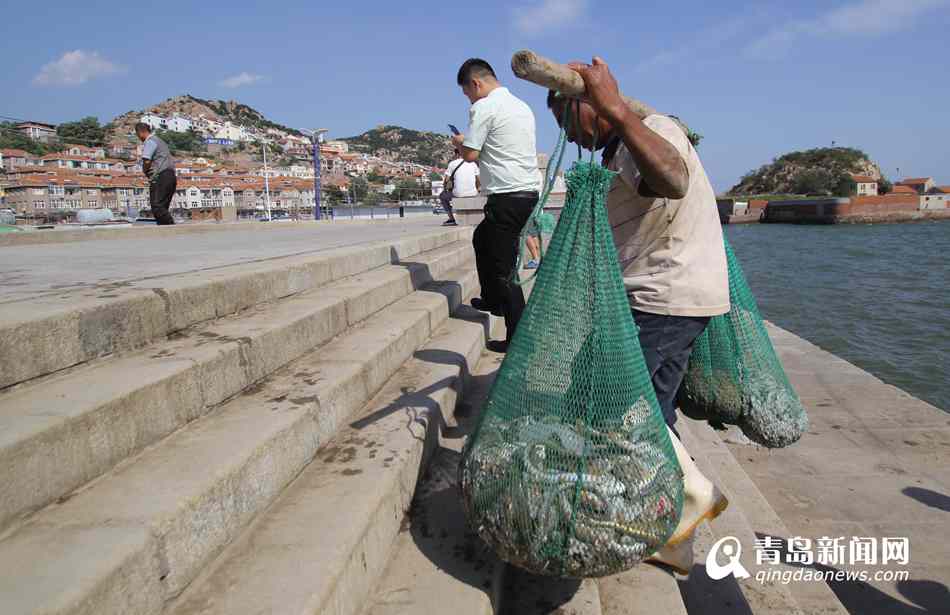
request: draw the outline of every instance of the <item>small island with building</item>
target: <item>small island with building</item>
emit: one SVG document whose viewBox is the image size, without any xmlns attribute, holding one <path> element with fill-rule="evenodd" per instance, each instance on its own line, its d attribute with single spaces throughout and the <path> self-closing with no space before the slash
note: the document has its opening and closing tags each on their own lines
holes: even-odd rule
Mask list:
<svg viewBox="0 0 950 615">
<path fill-rule="evenodd" d="M 784 155 L 744 176 L 739 183 L 718 199 L 720 218 L 724 224 L 765 222 L 826 224 L 845 223 L 893 222 L 950 218 L 950 186 L 938 186 L 932 178 L 908 178 L 892 183 L 866 153 L 853 148 L 833 147 L 794 152 Z"/>
</svg>

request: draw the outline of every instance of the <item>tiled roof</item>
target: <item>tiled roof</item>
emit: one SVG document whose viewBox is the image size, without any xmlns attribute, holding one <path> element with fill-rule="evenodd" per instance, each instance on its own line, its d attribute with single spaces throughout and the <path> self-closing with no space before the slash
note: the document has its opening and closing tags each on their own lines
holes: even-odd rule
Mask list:
<svg viewBox="0 0 950 615">
<path fill-rule="evenodd" d="M 865 175 L 858 175 L 852 174 L 852 178 L 855 182 L 860 183 L 876 183 L 878 180 L 872 177 Z"/>
<path fill-rule="evenodd" d="M 898 184 L 894 186 L 892 193 L 899 193 L 916 194 L 915 190 L 909 186 L 905 185 Z"/>
<path fill-rule="evenodd" d="M 903 185 L 915 185 L 924 184 L 932 180 L 932 178 L 907 178 L 897 183 Z"/>
<path fill-rule="evenodd" d="M 18 157 L 31 158 L 35 156 L 23 150 L 17 149 L 0 149 L 0 153 L 7 157 Z"/>
</svg>

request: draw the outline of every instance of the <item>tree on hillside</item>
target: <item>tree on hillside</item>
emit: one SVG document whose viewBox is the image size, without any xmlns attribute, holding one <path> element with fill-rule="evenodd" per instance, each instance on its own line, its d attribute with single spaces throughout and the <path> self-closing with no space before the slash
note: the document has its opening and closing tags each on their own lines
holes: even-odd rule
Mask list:
<svg viewBox="0 0 950 615">
<path fill-rule="evenodd" d="M 397 184 L 393 196 L 397 200 L 401 201 L 418 199 L 420 195 L 421 187 L 414 179 L 402 179 Z"/>
<path fill-rule="evenodd" d="M 855 193 L 856 184 L 848 173 L 840 172 L 836 173 L 824 168 L 807 168 L 796 175 L 792 184 L 792 191 L 797 194 L 817 196 L 827 196 L 848 197 Z"/>
<path fill-rule="evenodd" d="M 893 185 L 886 177 L 881 177 L 878 183 L 878 188 L 879 194 L 887 194 L 893 192 Z"/>
<path fill-rule="evenodd" d="M 324 188 L 322 192 L 325 197 L 328 204 L 338 204 L 346 202 L 346 194 L 341 186 L 332 185 Z"/>
<path fill-rule="evenodd" d="M 173 150 L 184 151 L 192 153 L 202 153 L 206 151 L 206 145 L 203 137 L 193 129 L 186 132 L 179 132 L 163 130 L 159 129 L 156 134 L 161 139 Z"/>
<path fill-rule="evenodd" d="M 56 131 L 61 141 L 65 143 L 75 143 L 80 145 L 91 146 L 102 145 L 105 137 L 106 131 L 105 126 L 100 126 L 98 118 L 91 116 L 87 116 L 78 121 L 63 123 L 57 126 Z"/>
<path fill-rule="evenodd" d="M 367 206 L 373 206 L 377 205 L 384 200 L 384 195 L 374 191 L 368 192 L 362 200 L 363 204 Z"/>
<path fill-rule="evenodd" d="M 352 180 L 351 184 L 354 198 L 358 202 L 365 199 L 369 190 L 367 178 L 357 177 Z"/>
</svg>

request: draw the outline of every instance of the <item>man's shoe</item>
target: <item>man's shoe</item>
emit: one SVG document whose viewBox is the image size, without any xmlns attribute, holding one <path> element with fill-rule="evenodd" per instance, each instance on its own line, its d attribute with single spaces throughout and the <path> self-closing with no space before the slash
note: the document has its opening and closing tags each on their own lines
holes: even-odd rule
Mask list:
<svg viewBox="0 0 950 615">
<path fill-rule="evenodd" d="M 445 220 L 447 221 L 443 222 L 442 226 L 457 226 L 457 222 L 454 220 Z"/>
<path fill-rule="evenodd" d="M 487 349 L 499 353 L 506 353 L 510 342 L 499 340 L 490 340 L 486 345 Z"/>
<path fill-rule="evenodd" d="M 693 532 L 702 521 L 715 519 L 728 507 L 728 500 L 716 486 L 703 475 L 679 439 L 673 432 L 669 430 L 669 435 L 672 441 L 679 464 L 683 472 L 684 490 L 684 496 L 681 517 L 676 529 L 666 545 L 675 546 L 684 541 L 692 539 Z"/>
<path fill-rule="evenodd" d="M 471 306 L 480 311 L 485 311 L 497 316 L 503 316 L 502 306 L 496 305 L 490 305 L 482 298 L 475 297 L 471 301 Z"/>
<path fill-rule="evenodd" d="M 539 264 L 537 260 L 531 259 L 525 264 L 524 269 L 529 270 L 533 270 L 538 268 Z"/>
<path fill-rule="evenodd" d="M 646 558 L 646 562 L 658 564 L 671 568 L 681 575 L 689 575 L 694 562 L 694 536 L 690 535 L 687 539 L 682 541 L 676 545 L 667 544 L 652 555 Z"/>
</svg>

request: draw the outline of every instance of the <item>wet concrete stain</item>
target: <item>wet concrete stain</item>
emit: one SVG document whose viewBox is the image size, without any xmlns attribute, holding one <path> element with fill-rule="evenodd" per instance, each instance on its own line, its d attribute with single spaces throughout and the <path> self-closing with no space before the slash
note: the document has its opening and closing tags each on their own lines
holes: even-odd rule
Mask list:
<svg viewBox="0 0 950 615">
<path fill-rule="evenodd" d="M 249 395 L 254 395 L 259 393 L 263 391 L 267 383 L 266 381 L 262 381 L 252 385 L 248 387 L 244 390 L 244 394 Z"/>
<path fill-rule="evenodd" d="M 344 448 L 339 447 L 341 446 L 334 446 L 327 449 L 323 458 L 324 463 L 349 463 L 355 459 L 357 450 L 355 447 L 351 446 Z"/>
<path fill-rule="evenodd" d="M 359 469 L 346 469 L 341 472 L 342 475 L 347 476 L 351 476 L 361 474 L 363 471 Z"/>
</svg>

